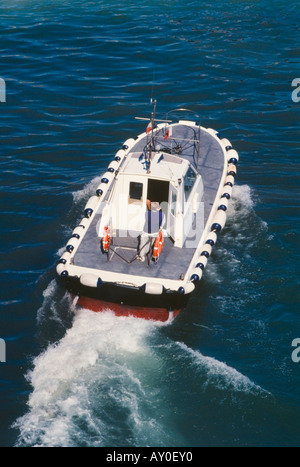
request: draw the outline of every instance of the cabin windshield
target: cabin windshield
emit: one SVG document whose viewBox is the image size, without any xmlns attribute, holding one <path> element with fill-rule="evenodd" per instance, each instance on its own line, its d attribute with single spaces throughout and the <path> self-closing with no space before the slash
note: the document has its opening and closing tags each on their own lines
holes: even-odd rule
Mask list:
<svg viewBox="0 0 300 467">
<path fill-rule="evenodd" d="M 194 185 L 197 178 L 197 175 L 194 169 L 190 166 L 185 175 L 184 180 L 184 189 L 185 201 L 187 201 L 189 197 Z"/>
</svg>

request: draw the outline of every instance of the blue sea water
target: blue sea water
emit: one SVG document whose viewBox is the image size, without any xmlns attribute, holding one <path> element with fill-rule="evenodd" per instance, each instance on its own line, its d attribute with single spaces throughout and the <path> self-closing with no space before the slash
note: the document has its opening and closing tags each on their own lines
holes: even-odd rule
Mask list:
<svg viewBox="0 0 300 467">
<path fill-rule="evenodd" d="M 292 360 L 292 341 L 300 337 L 299 314 L 299 103 L 292 99 L 292 81 L 300 76 L 299 1 L 195 0 L 122 0 L 64 0 L 9 0 L 0 3 L 0 76 L 6 82 L 6 102 L 0 102 L 0 204 L 1 208 L 0 337 L 6 342 L 7 362 L 0 364 L 0 446 L 156 446 L 175 447 L 228 446 L 300 446 L 300 364 Z M 174 107 L 187 107 L 201 114 L 202 125 L 216 129 L 229 139 L 240 154 L 237 182 L 226 225 L 199 286 L 185 311 L 169 326 L 130 318 L 115 318 L 112 313 L 94 314 L 86 310 L 74 316 L 71 302 L 55 284 L 55 264 L 103 172 L 123 141 L 144 131 L 144 124 L 133 118 L 151 113 L 150 98 L 155 96 L 161 116 Z"/>
</svg>

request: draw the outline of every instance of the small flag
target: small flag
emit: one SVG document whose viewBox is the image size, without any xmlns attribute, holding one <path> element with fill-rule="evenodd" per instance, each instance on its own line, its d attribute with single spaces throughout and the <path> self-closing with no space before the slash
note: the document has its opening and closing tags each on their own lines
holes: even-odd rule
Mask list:
<svg viewBox="0 0 300 467">
<path fill-rule="evenodd" d="M 169 130 L 167 130 L 164 137 L 164 140 L 167 140 L 169 137 Z"/>
<path fill-rule="evenodd" d="M 149 134 L 147 133 L 151 132 L 152 128 L 152 121 L 150 121 L 148 125 L 146 130 L 146 134 Z"/>
</svg>

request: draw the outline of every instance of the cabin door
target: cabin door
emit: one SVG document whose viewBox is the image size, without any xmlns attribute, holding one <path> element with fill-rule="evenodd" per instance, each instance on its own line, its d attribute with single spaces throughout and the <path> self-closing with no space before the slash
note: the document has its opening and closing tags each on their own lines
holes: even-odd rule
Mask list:
<svg viewBox="0 0 300 467">
<path fill-rule="evenodd" d="M 177 206 L 177 190 L 170 182 L 169 187 L 169 197 L 168 218 L 168 232 L 170 236 L 174 241 L 175 239 L 176 218 Z"/>
</svg>

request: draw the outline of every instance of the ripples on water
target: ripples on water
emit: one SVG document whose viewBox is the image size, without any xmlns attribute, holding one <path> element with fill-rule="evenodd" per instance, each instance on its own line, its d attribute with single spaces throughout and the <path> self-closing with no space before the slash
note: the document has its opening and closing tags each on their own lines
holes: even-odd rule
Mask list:
<svg viewBox="0 0 300 467">
<path fill-rule="evenodd" d="M 297 24 L 298 2 L 238 1 L 210 3 L 189 1 L 96 2 L 14 1 L 0 7 L 1 35 L 1 76 L 7 83 L 7 103 L 0 106 L 1 170 L 1 296 L 0 335 L 7 340 L 8 363 L 0 367 L 2 424 L 0 443 L 13 445 L 160 446 L 247 445 L 299 445 L 299 397 L 297 390 L 300 369 L 291 360 L 291 343 L 299 331 L 297 257 L 299 241 L 298 191 L 299 105 L 291 101 L 291 81 L 299 75 L 299 28 Z M 241 157 L 233 202 L 226 227 L 199 287 L 186 310 L 170 327 L 132 319 L 82 312 L 73 319 L 72 305 L 54 283 L 54 263 L 80 217 L 85 203 L 109 161 L 124 140 L 145 130 L 133 117 L 150 113 L 149 99 L 152 95 L 158 99 L 158 111 L 163 115 L 173 107 L 184 106 L 200 112 L 203 125 L 216 128 L 233 142 Z"/>
</svg>

